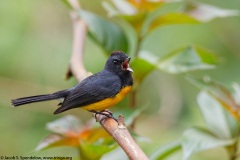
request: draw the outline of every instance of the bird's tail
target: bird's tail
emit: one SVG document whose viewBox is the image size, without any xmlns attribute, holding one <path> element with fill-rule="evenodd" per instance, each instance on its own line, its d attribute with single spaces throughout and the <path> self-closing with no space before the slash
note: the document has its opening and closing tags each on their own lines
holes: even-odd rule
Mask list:
<svg viewBox="0 0 240 160">
<path fill-rule="evenodd" d="M 66 97 L 69 93 L 69 90 L 61 90 L 63 91 L 56 92 L 52 94 L 48 94 L 40 95 L 25 97 L 16 99 L 14 99 L 11 101 L 13 106 L 15 107 L 18 106 L 31 103 L 45 101 L 51 100 L 58 99 Z"/>
</svg>

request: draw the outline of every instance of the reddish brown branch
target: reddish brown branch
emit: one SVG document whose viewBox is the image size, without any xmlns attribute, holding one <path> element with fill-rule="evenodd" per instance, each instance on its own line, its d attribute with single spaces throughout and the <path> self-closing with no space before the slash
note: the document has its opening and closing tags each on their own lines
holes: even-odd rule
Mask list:
<svg viewBox="0 0 240 160">
<path fill-rule="evenodd" d="M 109 134 L 119 145 L 124 151 L 126 153 L 130 160 L 148 160 L 148 158 L 135 141 L 132 137 L 124 123 L 124 117 L 121 115 L 119 115 L 118 122 L 111 118 L 107 118 L 107 117 L 103 115 L 97 114 L 96 117 L 96 119 Z"/>
<path fill-rule="evenodd" d="M 87 30 L 87 26 L 86 22 L 79 18 L 76 12 L 76 10 L 78 10 L 80 9 L 80 5 L 78 1 L 79 0 L 68 0 L 69 4 L 71 5 L 74 10 L 70 12 L 71 20 L 72 18 L 73 30 L 73 39 L 72 56 L 71 56 L 69 68 L 66 74 L 66 79 L 68 79 L 73 75 L 76 79 L 78 82 L 82 80 L 88 76 L 92 74 L 88 72 L 87 72 L 83 64 L 83 60 L 84 48 Z"/>
</svg>

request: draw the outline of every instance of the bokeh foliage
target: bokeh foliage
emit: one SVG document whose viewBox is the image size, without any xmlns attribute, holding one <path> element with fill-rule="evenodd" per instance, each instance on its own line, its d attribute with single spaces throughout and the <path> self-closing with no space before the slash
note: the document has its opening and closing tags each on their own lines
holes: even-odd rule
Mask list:
<svg viewBox="0 0 240 160">
<path fill-rule="evenodd" d="M 202 91 L 197 98 L 201 112 L 207 114 L 219 111 L 219 116 L 213 115 L 228 124 L 224 127 L 222 123 L 212 124 L 212 119 L 207 120 L 210 116 L 203 116 L 206 123 L 205 127 L 186 129 L 199 123 L 203 125 L 194 101 L 197 90 L 184 79 L 185 72 L 199 78 L 206 74 L 229 86 L 234 81 L 239 82 L 239 72 L 237 68 L 239 60 L 238 54 L 240 50 L 236 44 L 239 33 L 236 29 L 239 25 L 239 17 L 234 17 L 223 19 L 219 19 L 206 23 L 206 21 L 214 20 L 210 17 L 203 18 L 195 17 L 196 10 L 201 9 L 216 16 L 219 10 L 222 15 L 235 15 L 236 11 L 221 9 L 216 8 L 229 8 L 239 10 L 237 1 L 226 2 L 222 1 L 211 2 L 213 6 L 196 3 L 183 2 L 159 3 L 158 5 L 142 1 L 138 4 L 131 0 L 130 4 L 116 4 L 120 1 L 105 1 L 101 10 L 98 6 L 103 4 L 98 0 L 94 6 L 84 1 L 81 1 L 83 8 L 89 11 L 80 11 L 79 15 L 87 21 L 90 27 L 86 48 L 86 67 L 93 72 L 99 71 L 111 50 L 116 49 L 126 51 L 132 58 L 132 67 L 135 71 L 134 75 L 136 82 L 136 108 L 141 107 L 143 101 L 149 101 L 148 109 L 141 115 L 136 123 L 137 127 L 137 132 L 153 139 L 155 143 L 149 145 L 145 143 L 147 153 L 155 156 L 164 157 L 163 155 L 182 156 L 171 154 L 165 154 L 169 152 L 162 144 L 179 138 L 184 131 L 183 138 L 187 140 L 183 144 L 184 157 L 188 158 L 192 153 L 206 149 L 221 146 L 228 146 L 235 143 L 232 139 L 237 137 L 238 131 L 236 116 L 228 103 L 222 103 L 216 95 L 208 92 L 209 84 L 204 88 L 200 88 Z M 1 75 L 12 79 L 2 79 L 2 86 L 14 86 L 9 97 L 3 94 L 2 109 L 5 115 L 9 114 L 13 116 L 11 123 L 5 117 L 5 124 L 1 127 L 5 130 L 13 128 L 19 123 L 24 125 L 16 129 L 24 137 L 22 141 L 17 140 L 18 146 L 25 145 L 30 136 L 34 134 L 33 140 L 40 139 L 44 135 L 43 131 L 44 123 L 57 118 L 49 115 L 49 109 L 43 108 L 45 104 L 40 104 L 35 107 L 28 106 L 14 111 L 4 108 L 10 105 L 6 102 L 13 96 L 22 96 L 22 90 L 27 95 L 35 93 L 49 92 L 73 85 L 74 81 L 67 83 L 60 80 L 67 66 L 71 48 L 71 23 L 68 17 L 68 8 L 57 1 L 49 2 L 36 2 L 39 6 L 31 2 L 25 1 L 17 4 L 21 6 L 12 14 L 2 8 L 3 15 L 12 15 L 8 17 L 4 17 L 6 22 L 12 23 L 9 28 L 3 25 L 1 31 L 8 36 L 1 41 L 2 64 Z M 203 148 L 197 148 L 190 152 L 188 147 L 192 148 L 193 139 L 197 137 L 201 143 L 205 139 L 212 142 L 210 145 L 206 144 Z M 113 109 L 121 113 L 121 106 L 127 106 L 129 99 L 128 98 Z M 169 147 L 171 152 L 180 149 L 179 142 Z M 173 104 L 176 108 L 172 108 L 166 101 L 175 101 L 175 99 L 183 99 Z M 18 8 L 14 3 L 10 2 L 0 2 L 13 8 Z M 17 123 L 19 116 L 25 117 L 23 122 Z M 217 126 L 218 130 L 210 131 L 213 127 L 208 125 Z M 164 141 L 164 133 L 168 133 L 169 137 Z M 212 112 L 208 108 L 209 104 L 214 106 Z M 31 143 L 27 150 L 34 148 L 34 144 Z M 56 13 L 52 12 L 52 6 L 56 7 Z M 41 12 L 40 7 L 46 9 L 46 13 Z M 48 13 L 52 13 L 52 18 L 48 20 Z M 33 5 L 35 9 L 29 10 L 29 5 Z M 2 87 L 3 91 L 7 91 L 9 87 Z M 24 149 L 20 152 L 14 151 L 8 153 L 22 153 Z M 42 24 L 43 28 L 38 33 L 38 29 Z M 162 106 L 164 99 L 159 97 L 168 98 Z M 56 103 L 49 103 L 48 106 L 54 106 Z M 11 135 L 4 133 L 2 138 Z M 156 126 L 160 130 L 151 130 Z M 12 16 L 17 21 L 10 21 Z M 150 117 L 157 117 L 153 122 Z M 29 125 L 26 120 L 33 120 Z M 127 11 L 126 8 L 130 8 L 127 13 L 121 11 Z M 41 17 L 36 20 L 31 20 L 36 17 Z M 21 80 L 27 82 L 31 82 L 22 84 Z M 76 116 L 83 116 L 79 112 Z M 221 138 L 228 139 L 223 142 Z M 41 84 L 37 86 L 31 83 Z M 31 126 L 29 130 L 25 126 Z M 193 159 L 199 159 L 193 155 Z M 120 9 L 123 5 L 125 10 Z M 40 116 L 47 118 L 36 118 Z M 228 134 L 225 129 L 227 125 Z M 107 15 L 113 16 L 110 19 Z M 166 113 L 169 117 L 163 116 Z M 42 127 L 37 127 L 38 123 Z M 218 158 L 222 156 L 214 155 Z M 208 71 L 205 69 L 214 69 Z M 57 19 L 54 17 L 62 17 Z M 67 153 L 72 154 L 72 151 Z"/>
</svg>

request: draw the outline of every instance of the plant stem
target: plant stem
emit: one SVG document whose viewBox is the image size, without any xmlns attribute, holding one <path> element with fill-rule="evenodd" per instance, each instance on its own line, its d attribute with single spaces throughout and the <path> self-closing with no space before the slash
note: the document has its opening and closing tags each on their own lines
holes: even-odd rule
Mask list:
<svg viewBox="0 0 240 160">
<path fill-rule="evenodd" d="M 135 58 L 139 56 L 138 55 L 140 48 L 142 39 L 139 35 L 137 38 L 137 42 L 134 56 Z"/>
<path fill-rule="evenodd" d="M 130 101 L 129 99 L 130 103 L 130 107 L 133 108 L 135 107 L 136 103 L 136 91 L 134 88 L 130 94 Z"/>
<path fill-rule="evenodd" d="M 227 147 L 227 148 L 229 155 L 229 160 L 237 160 L 238 156 L 237 152 L 238 148 L 238 141 L 235 142 L 235 143 L 230 146 Z"/>
<path fill-rule="evenodd" d="M 79 160 L 82 160 L 82 156 L 80 148 L 77 148 L 78 152 L 78 154 Z"/>
<path fill-rule="evenodd" d="M 136 87 L 134 87 L 134 88 L 130 94 L 130 107 L 133 108 L 135 107 L 136 103 Z M 139 53 L 140 48 L 142 39 L 140 35 L 138 35 L 137 40 L 136 48 L 135 51 L 134 58 L 137 58 Z"/>
</svg>

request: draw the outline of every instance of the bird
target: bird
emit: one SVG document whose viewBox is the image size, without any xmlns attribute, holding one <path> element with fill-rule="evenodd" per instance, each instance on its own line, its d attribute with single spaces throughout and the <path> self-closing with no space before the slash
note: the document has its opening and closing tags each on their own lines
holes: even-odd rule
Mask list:
<svg viewBox="0 0 240 160">
<path fill-rule="evenodd" d="M 113 51 L 107 61 L 103 70 L 88 77 L 84 79 L 72 88 L 59 91 L 54 93 L 25 97 L 11 100 L 13 106 L 15 107 L 31 103 L 53 100 L 59 99 L 61 102 L 57 105 L 61 106 L 55 110 L 54 114 L 58 114 L 71 109 L 78 108 L 82 108 L 90 112 L 106 115 L 103 111 L 108 111 L 107 109 L 115 105 L 121 101 L 132 89 L 134 83 L 132 75 L 133 71 L 130 67 L 129 63 L 131 58 L 127 56 L 127 54 L 121 51 Z"/>
</svg>

